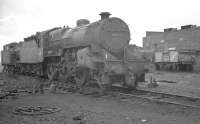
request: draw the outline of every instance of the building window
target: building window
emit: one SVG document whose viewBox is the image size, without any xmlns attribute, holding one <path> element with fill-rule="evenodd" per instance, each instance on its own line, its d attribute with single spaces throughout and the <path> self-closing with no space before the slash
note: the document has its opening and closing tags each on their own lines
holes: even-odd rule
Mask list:
<svg viewBox="0 0 200 124">
<path fill-rule="evenodd" d="M 155 43 L 154 46 L 154 50 L 156 50 L 158 45 L 158 44 Z"/>
</svg>

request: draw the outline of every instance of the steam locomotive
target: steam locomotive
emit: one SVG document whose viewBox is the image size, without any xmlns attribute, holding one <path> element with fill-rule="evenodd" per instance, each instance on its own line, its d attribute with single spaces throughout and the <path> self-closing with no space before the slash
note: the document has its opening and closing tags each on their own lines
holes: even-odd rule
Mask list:
<svg viewBox="0 0 200 124">
<path fill-rule="evenodd" d="M 60 81 L 68 82 L 73 80 L 78 86 L 83 86 L 87 84 L 92 82 L 97 83 L 99 87 L 110 86 L 113 84 L 119 84 L 126 87 L 130 87 L 135 88 L 138 81 L 142 80 L 144 76 L 144 60 L 138 56 L 134 53 L 132 48 L 129 44 L 130 38 L 130 33 L 128 25 L 121 19 L 116 17 L 110 17 L 111 13 L 107 12 L 100 13 L 101 19 L 98 21 L 91 23 L 86 19 L 81 19 L 77 21 L 77 26 L 73 28 L 67 27 L 57 27 L 46 31 L 38 32 L 30 37 L 24 38 L 24 41 L 17 43 L 12 43 L 5 45 L 3 50 L 1 53 L 2 64 L 4 68 L 2 72 L 10 73 L 14 73 L 46 77 L 50 79 L 56 79 Z"/>
</svg>

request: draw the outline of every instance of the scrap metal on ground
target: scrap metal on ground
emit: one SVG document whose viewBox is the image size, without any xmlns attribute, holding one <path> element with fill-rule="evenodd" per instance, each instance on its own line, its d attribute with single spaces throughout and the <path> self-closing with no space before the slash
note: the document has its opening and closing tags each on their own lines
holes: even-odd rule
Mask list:
<svg viewBox="0 0 200 124">
<path fill-rule="evenodd" d="M 36 115 L 50 114 L 53 113 L 60 111 L 61 111 L 61 108 L 57 107 L 53 107 L 39 106 L 34 106 L 36 107 L 32 106 L 25 106 L 23 107 L 18 107 L 13 110 L 13 112 L 14 114 L 27 115 L 31 116 Z"/>
</svg>

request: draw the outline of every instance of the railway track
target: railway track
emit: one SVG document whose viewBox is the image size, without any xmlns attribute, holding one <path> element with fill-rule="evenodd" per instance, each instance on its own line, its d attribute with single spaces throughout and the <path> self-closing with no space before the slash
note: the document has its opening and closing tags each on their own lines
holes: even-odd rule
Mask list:
<svg viewBox="0 0 200 124">
<path fill-rule="evenodd" d="M 199 109 L 200 109 L 200 98 L 196 98 L 188 96 L 184 96 L 172 94 L 163 93 L 161 92 L 157 92 L 144 90 L 138 89 L 140 90 L 129 90 L 125 88 L 117 87 L 113 86 L 111 90 L 107 91 L 106 93 L 102 95 L 103 94 L 93 93 L 95 92 L 87 93 L 82 93 L 80 94 L 87 95 L 88 95 L 99 98 L 115 98 L 120 100 L 121 99 L 128 101 L 130 101 L 136 99 L 141 99 L 149 102 L 153 102 L 163 104 L 170 104 L 179 106 L 192 108 Z M 68 88 L 64 90 L 67 92 L 78 92 L 72 88 Z M 33 76 L 32 78 L 34 78 Z"/>
<path fill-rule="evenodd" d="M 166 104 L 179 106 L 189 108 L 200 109 L 200 98 L 197 98 L 186 96 L 177 95 L 164 93 L 151 91 L 143 90 L 135 90 L 133 91 L 122 88 L 116 87 L 109 91 L 103 95 L 98 95 L 90 93 L 85 95 L 90 95 L 94 97 L 101 98 L 113 98 L 118 99 L 123 101 L 127 101 L 131 102 L 131 100 L 133 100 L 138 99 L 161 104 Z"/>
<path fill-rule="evenodd" d="M 132 90 L 120 87 L 113 86 L 110 90 L 106 91 L 106 93 L 100 94 L 94 90 L 92 91 L 86 90 L 86 92 L 81 92 L 81 94 L 86 95 L 88 95 L 97 98 L 109 98 L 121 99 L 132 102 L 130 101 L 132 100 L 139 99 L 151 102 L 162 104 L 168 104 L 180 106 L 189 108 L 200 109 L 200 98 L 195 98 L 193 97 L 180 95 L 163 93 L 164 92 L 158 92 L 146 90 L 139 89 L 137 90 Z M 74 90 L 73 89 L 72 91 L 70 87 L 67 91 L 71 92 L 73 91 L 78 92 Z"/>
<path fill-rule="evenodd" d="M 175 95 L 162 93 L 147 91 L 141 91 L 146 93 L 141 95 L 135 94 L 119 93 L 120 95 L 124 96 L 128 96 L 133 98 L 137 98 L 147 100 L 154 102 L 162 103 L 167 104 L 171 104 L 185 107 L 196 108 L 200 109 L 200 100 L 199 98 L 195 98 L 184 96 Z"/>
</svg>

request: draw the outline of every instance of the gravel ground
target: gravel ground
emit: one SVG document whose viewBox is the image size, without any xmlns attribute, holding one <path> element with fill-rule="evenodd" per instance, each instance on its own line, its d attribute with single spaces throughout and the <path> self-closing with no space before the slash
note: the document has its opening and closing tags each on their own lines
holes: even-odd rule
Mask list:
<svg viewBox="0 0 200 124">
<path fill-rule="evenodd" d="M 170 105 L 164 105 L 156 103 L 151 103 L 136 99 L 131 101 L 121 100 L 114 98 L 102 98 L 83 95 L 76 93 L 56 94 L 46 92 L 45 94 L 30 94 L 20 95 L 16 97 L 11 96 L 6 99 L 0 100 L 0 124 L 199 124 L 200 120 L 200 110 L 197 110 Z M 13 114 L 13 109 L 20 106 L 56 106 L 61 108 L 61 111 L 52 114 L 32 116 L 18 115 Z M 27 89 L 31 90 L 32 85 L 36 85 L 34 83 L 38 82 L 32 78 L 25 77 L 19 76 L 15 77 L 5 76 L 0 75 L 1 82 L 4 82 L 4 88 L 6 84 L 13 84 L 5 88 L 8 89 L 12 89 L 15 87 L 19 88 L 19 85 L 13 83 L 20 83 L 20 89 Z M 79 117 L 79 119 L 75 118 Z"/>
<path fill-rule="evenodd" d="M 200 98 L 200 85 L 199 81 L 200 79 L 200 75 L 197 73 L 176 72 L 169 72 L 159 71 L 161 72 L 156 72 L 155 75 L 154 75 L 157 81 L 158 85 L 158 87 L 153 87 L 149 88 L 147 84 L 148 83 L 141 83 L 139 84 L 141 89 L 154 91 L 158 92 L 162 92 L 174 94 L 188 96 Z"/>
</svg>

